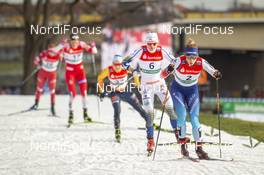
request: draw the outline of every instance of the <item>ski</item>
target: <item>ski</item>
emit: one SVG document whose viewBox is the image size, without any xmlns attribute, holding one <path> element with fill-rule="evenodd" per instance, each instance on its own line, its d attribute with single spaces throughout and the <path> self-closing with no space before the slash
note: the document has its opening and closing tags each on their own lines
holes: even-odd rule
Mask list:
<svg viewBox="0 0 264 175">
<path fill-rule="evenodd" d="M 33 109 L 30 108 L 26 110 L 22 110 L 17 112 L 7 114 L 7 116 L 12 116 L 25 113 L 30 112 L 37 111 L 48 110 L 48 108 L 45 108 Z"/>
<path fill-rule="evenodd" d="M 231 162 L 235 160 L 232 158 L 228 159 L 220 158 L 210 158 L 209 156 L 209 159 L 201 159 L 199 160 L 212 161 L 218 161 Z"/>
<path fill-rule="evenodd" d="M 88 122 L 79 122 L 73 123 L 73 125 L 77 125 L 88 124 L 107 124 L 105 125 L 109 124 L 107 125 L 111 124 L 109 123 L 98 121 L 90 121 Z"/>
<path fill-rule="evenodd" d="M 70 128 L 72 124 L 67 124 L 67 126 L 65 127 Z"/>
<path fill-rule="evenodd" d="M 79 125 L 84 125 L 95 124 L 99 124 L 110 125 L 112 124 L 104 122 L 98 121 L 93 121 L 89 122 L 76 122 L 69 124 L 68 122 L 67 127 L 68 128 L 72 127 L 70 126 Z"/>
<path fill-rule="evenodd" d="M 170 133 L 174 133 L 174 131 L 169 129 L 161 128 L 161 131 Z M 140 127 L 139 127 L 136 129 L 142 130 L 146 130 L 146 128 Z M 158 128 L 153 128 L 156 130 L 158 130 Z"/>
<path fill-rule="evenodd" d="M 49 114 L 48 117 L 53 117 L 60 118 L 60 116 L 58 115 Z"/>
<path fill-rule="evenodd" d="M 160 130 L 164 132 L 173 133 L 174 133 L 174 131 L 170 129 L 162 128 Z M 147 129 L 143 127 L 139 127 L 136 129 L 141 130 L 145 130 Z M 158 127 L 154 127 L 155 130 L 158 130 L 159 128 Z M 186 133 L 186 135 L 190 135 L 192 134 Z"/>
<path fill-rule="evenodd" d="M 178 159 L 181 160 L 189 160 L 193 162 L 197 162 L 196 163 L 200 162 L 200 159 L 199 158 L 195 158 L 188 156 L 184 156 Z"/>
<path fill-rule="evenodd" d="M 177 142 L 169 142 L 167 143 L 160 143 L 157 145 L 162 146 L 167 146 L 180 144 Z M 219 143 L 217 142 L 209 142 L 206 141 L 202 142 L 202 144 L 207 145 L 219 145 Z M 231 146 L 234 144 L 230 143 L 221 143 L 221 146 Z M 189 144 L 195 144 L 195 141 L 191 141 L 189 142 L 187 143 Z"/>
</svg>

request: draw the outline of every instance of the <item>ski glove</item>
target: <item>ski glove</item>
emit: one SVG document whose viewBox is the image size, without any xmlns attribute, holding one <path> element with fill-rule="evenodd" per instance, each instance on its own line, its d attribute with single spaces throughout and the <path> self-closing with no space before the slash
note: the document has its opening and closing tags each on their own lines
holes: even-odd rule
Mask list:
<svg viewBox="0 0 264 175">
<path fill-rule="evenodd" d="M 216 70 L 213 75 L 216 79 L 221 79 L 222 77 L 222 75 L 220 71 Z"/>
<path fill-rule="evenodd" d="M 106 93 L 104 92 L 100 93 L 99 94 L 100 101 L 104 101 L 103 100 L 106 95 Z"/>
<path fill-rule="evenodd" d="M 123 68 L 127 70 L 128 70 L 130 66 L 129 62 L 123 62 L 122 65 Z"/>
</svg>

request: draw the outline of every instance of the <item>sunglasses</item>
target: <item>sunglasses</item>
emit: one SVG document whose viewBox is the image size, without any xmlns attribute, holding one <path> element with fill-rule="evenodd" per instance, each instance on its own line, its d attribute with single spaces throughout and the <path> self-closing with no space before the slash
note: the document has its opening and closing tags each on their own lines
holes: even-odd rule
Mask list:
<svg viewBox="0 0 264 175">
<path fill-rule="evenodd" d="M 148 46 L 156 46 L 158 44 L 156 43 L 147 43 Z"/>
<path fill-rule="evenodd" d="M 121 66 L 123 64 L 119 63 L 113 63 L 114 66 Z"/>
<path fill-rule="evenodd" d="M 194 60 L 198 57 L 195 55 L 187 55 L 187 58 L 193 60 Z"/>
</svg>

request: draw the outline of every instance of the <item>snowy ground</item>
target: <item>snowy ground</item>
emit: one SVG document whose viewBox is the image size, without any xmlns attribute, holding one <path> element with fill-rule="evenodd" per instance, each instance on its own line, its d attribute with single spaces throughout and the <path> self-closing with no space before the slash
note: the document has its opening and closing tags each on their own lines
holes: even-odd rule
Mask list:
<svg viewBox="0 0 264 175">
<path fill-rule="evenodd" d="M 108 98 L 101 103 L 101 111 L 102 115 L 99 119 L 97 112 L 97 102 L 95 96 L 89 96 L 89 113 L 94 120 L 106 122 L 106 124 L 80 124 L 76 125 L 71 128 L 66 128 L 67 116 L 67 110 L 68 96 L 57 96 L 57 114 L 61 117 L 53 117 L 49 116 L 49 97 L 45 96 L 41 99 L 40 108 L 45 108 L 48 110 L 42 110 L 10 116 L 6 114 L 26 109 L 34 102 L 34 96 L 0 96 L 0 104 L 1 108 L 0 121 L 0 174 L 64 174 L 162 174 L 193 174 L 197 175 L 202 174 L 212 174 L 216 175 L 221 174 L 264 174 L 264 144 L 262 143 L 253 149 L 241 145 L 250 143 L 248 137 L 233 136 L 222 132 L 222 142 L 233 143 L 233 146 L 222 146 L 223 158 L 234 158 L 234 162 L 212 161 L 201 161 L 197 163 L 186 160 L 179 159 L 180 155 L 179 146 L 159 146 L 157 152 L 155 161 L 152 161 L 152 157 L 146 157 L 146 146 L 145 131 L 136 129 L 139 127 L 144 127 L 144 122 L 137 113 L 130 108 L 127 104 L 122 103 L 121 125 L 122 127 L 122 144 L 114 142 L 113 117 L 113 110 Z M 176 141 L 172 133 L 161 132 L 159 143 L 163 143 Z M 204 146 L 211 157 L 218 157 L 219 153 L 219 146 Z M 82 121 L 80 99 L 78 96 L 75 113 L 77 123 Z M 205 136 L 204 140 L 218 142 L 218 137 L 211 137 Z M 169 123 L 168 118 L 166 115 L 162 126 L 169 129 Z M 189 149 L 191 156 L 196 157 L 194 153 L 194 146 L 190 144 Z M 209 133 L 211 128 L 204 126 L 203 129 L 205 133 Z M 156 123 L 158 123 L 160 114 L 161 113 L 157 112 Z"/>
</svg>

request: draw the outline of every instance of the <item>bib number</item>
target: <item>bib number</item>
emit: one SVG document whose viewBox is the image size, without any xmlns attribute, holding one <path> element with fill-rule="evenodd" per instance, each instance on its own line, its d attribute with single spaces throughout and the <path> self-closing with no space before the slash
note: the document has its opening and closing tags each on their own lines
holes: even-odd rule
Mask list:
<svg viewBox="0 0 264 175">
<path fill-rule="evenodd" d="M 153 62 L 149 64 L 149 68 L 152 69 L 154 69 L 154 62 Z"/>
<path fill-rule="evenodd" d="M 192 76 L 188 75 L 190 76 L 187 76 L 186 80 L 191 80 Z"/>
</svg>

